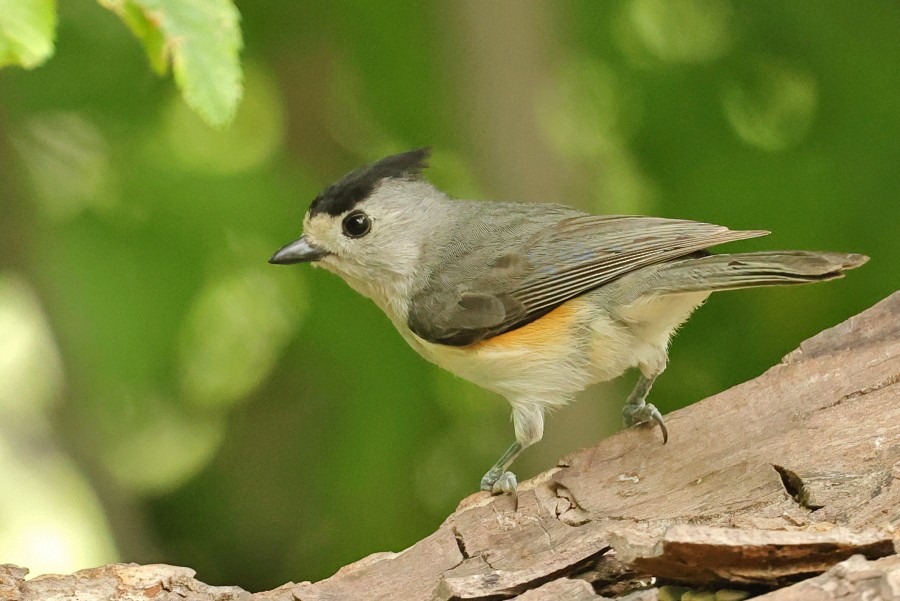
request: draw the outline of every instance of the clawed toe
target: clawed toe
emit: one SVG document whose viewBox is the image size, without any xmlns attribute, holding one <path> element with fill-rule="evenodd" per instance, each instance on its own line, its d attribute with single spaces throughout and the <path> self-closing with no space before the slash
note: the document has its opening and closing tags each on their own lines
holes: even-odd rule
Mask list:
<svg viewBox="0 0 900 601">
<path fill-rule="evenodd" d="M 508 471 L 502 472 L 492 469 L 482 478 L 481 485 L 481 489 L 490 492 L 494 495 L 505 494 L 515 495 L 517 491 L 517 479 L 514 473 Z"/>
<path fill-rule="evenodd" d="M 648 403 L 644 403 L 639 406 L 635 406 L 627 403 L 623 409 L 623 415 L 626 426 L 630 426 L 642 423 L 653 422 L 659 426 L 663 437 L 664 445 L 668 439 L 668 433 L 662 415 L 654 405 Z"/>
</svg>

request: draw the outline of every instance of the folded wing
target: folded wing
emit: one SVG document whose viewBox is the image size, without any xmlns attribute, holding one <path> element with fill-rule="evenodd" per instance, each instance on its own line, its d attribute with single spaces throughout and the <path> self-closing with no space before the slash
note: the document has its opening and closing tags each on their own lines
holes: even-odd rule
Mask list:
<svg viewBox="0 0 900 601">
<path fill-rule="evenodd" d="M 465 277 L 458 277 L 455 264 L 445 267 L 424 290 L 413 298 L 408 315 L 408 326 L 419 336 L 432 342 L 456 346 L 469 345 L 520 327 L 551 311 L 567 300 L 604 285 L 637 269 L 677 259 L 719 244 L 766 235 L 766 231 L 734 231 L 722 226 L 692 221 L 636 216 L 603 216 L 581 215 L 562 220 L 550 228 L 546 228 L 514 247 L 498 252 L 477 270 L 473 270 L 471 260 L 465 260 Z"/>
</svg>

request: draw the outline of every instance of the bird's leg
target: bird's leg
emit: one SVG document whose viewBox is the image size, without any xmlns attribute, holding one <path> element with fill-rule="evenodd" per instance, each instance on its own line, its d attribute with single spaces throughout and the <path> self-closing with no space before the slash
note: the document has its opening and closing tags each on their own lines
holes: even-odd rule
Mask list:
<svg viewBox="0 0 900 601">
<path fill-rule="evenodd" d="M 537 442 L 542 438 L 543 430 L 544 413 L 543 404 L 539 402 L 519 401 L 513 403 L 513 417 L 516 439 L 481 480 L 481 489 L 489 491 L 493 494 L 515 494 L 517 490 L 517 480 L 515 474 L 508 469 L 519 454 L 527 447 Z"/>
<path fill-rule="evenodd" d="M 663 437 L 664 445 L 667 441 L 668 433 L 661 414 L 655 406 L 646 402 L 646 398 L 655 380 L 663 370 L 660 370 L 649 376 L 641 374 L 634 388 L 628 397 L 622 412 L 626 426 L 631 426 L 639 423 L 654 422 L 660 427 Z"/>
<path fill-rule="evenodd" d="M 517 441 L 511 444 L 501 457 L 484 476 L 481 481 L 481 490 L 491 491 L 493 495 L 504 493 L 511 494 L 515 492 L 517 488 L 517 481 L 515 475 L 511 472 L 507 470 L 523 449 L 522 445 Z"/>
</svg>

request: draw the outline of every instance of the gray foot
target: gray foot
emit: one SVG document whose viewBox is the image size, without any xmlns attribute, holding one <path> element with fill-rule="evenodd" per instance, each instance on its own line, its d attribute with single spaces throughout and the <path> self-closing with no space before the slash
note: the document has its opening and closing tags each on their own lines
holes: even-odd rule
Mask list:
<svg viewBox="0 0 900 601">
<path fill-rule="evenodd" d="M 517 490 L 517 480 L 515 474 L 509 471 L 502 472 L 498 469 L 492 469 L 482 478 L 481 485 L 481 490 L 490 491 L 493 495 L 506 494 L 515 494 Z"/>
<path fill-rule="evenodd" d="M 641 423 L 653 422 L 660 427 L 663 437 L 664 445 L 668 439 L 667 430 L 662 415 L 654 405 L 643 402 L 639 405 L 629 403 L 624 406 L 622 412 L 626 426 L 630 426 Z"/>
</svg>

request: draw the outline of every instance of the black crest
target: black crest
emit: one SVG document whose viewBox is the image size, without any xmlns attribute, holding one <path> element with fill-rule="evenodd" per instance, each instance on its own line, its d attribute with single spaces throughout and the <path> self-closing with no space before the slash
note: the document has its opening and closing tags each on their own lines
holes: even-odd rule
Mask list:
<svg viewBox="0 0 900 601">
<path fill-rule="evenodd" d="M 431 148 L 420 148 L 387 157 L 349 173 L 320 193 L 313 202 L 309 210 L 310 216 L 320 213 L 337 216 L 353 208 L 356 204 L 370 195 L 382 179 L 389 178 L 408 178 L 417 176 L 426 166 Z"/>
</svg>

